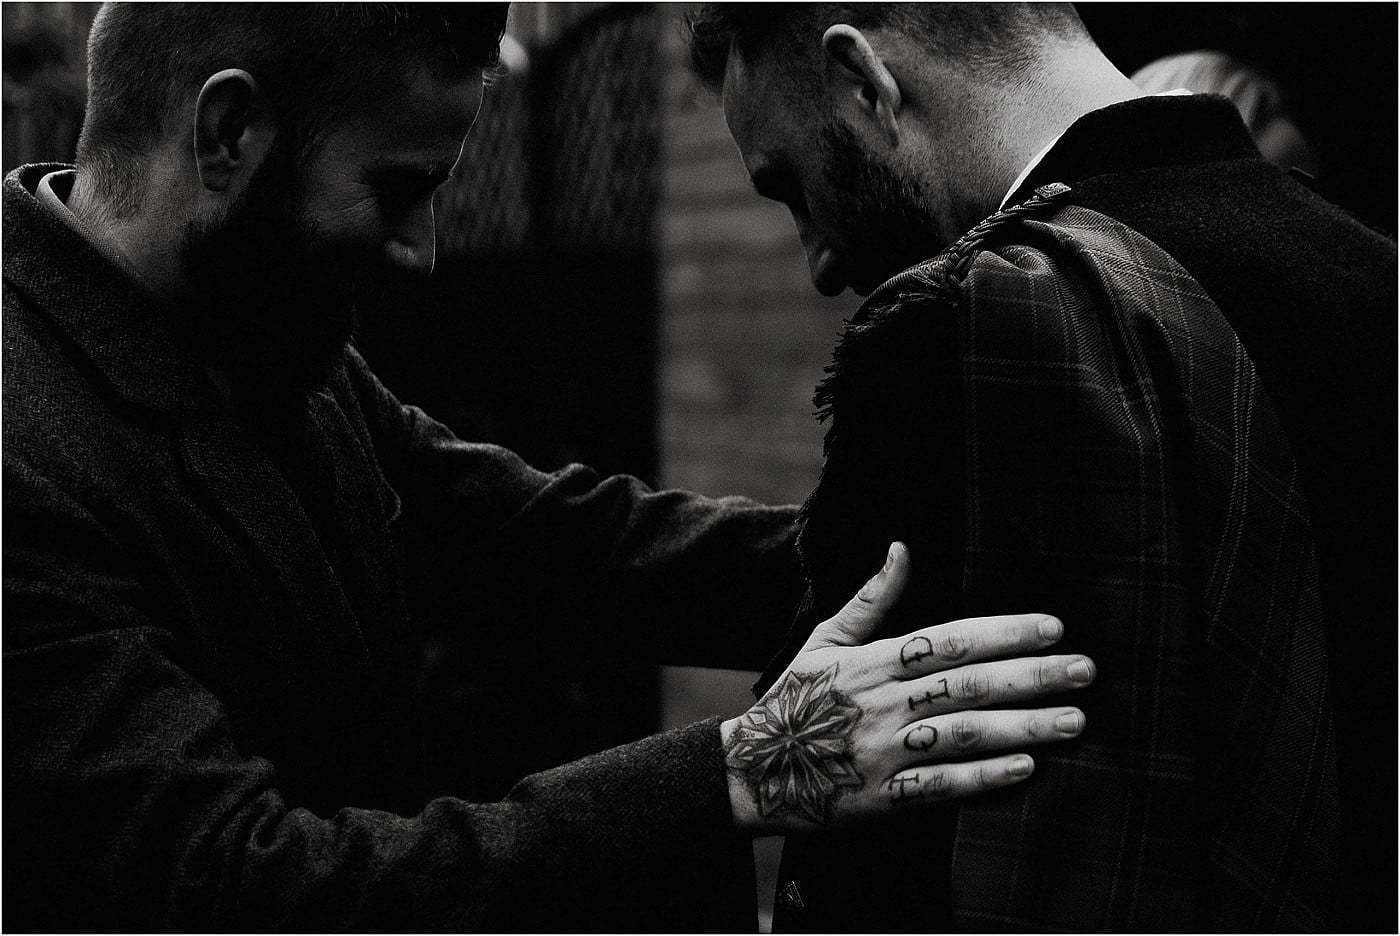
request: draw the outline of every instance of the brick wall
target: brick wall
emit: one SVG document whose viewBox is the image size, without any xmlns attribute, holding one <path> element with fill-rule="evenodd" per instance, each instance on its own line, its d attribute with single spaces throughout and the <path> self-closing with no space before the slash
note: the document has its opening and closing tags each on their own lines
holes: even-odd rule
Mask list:
<svg viewBox="0 0 1400 936">
<path fill-rule="evenodd" d="M 805 258 L 786 208 L 758 197 L 752 190 L 717 101 L 689 75 L 679 22 L 666 32 L 668 76 L 663 136 L 665 187 L 659 215 L 662 291 L 659 379 L 661 473 L 662 483 L 713 494 L 741 493 L 771 503 L 799 502 L 813 488 L 819 471 L 822 429 L 813 419 L 811 397 L 843 318 L 853 313 L 858 303 L 850 296 L 826 300 L 810 284 Z"/>
<path fill-rule="evenodd" d="M 849 294 L 833 299 L 822 297 L 811 284 L 805 257 L 786 207 L 756 196 L 726 127 L 719 102 L 689 74 L 679 8 L 671 7 L 675 26 L 664 30 L 666 77 L 662 138 L 664 187 L 657 217 L 662 302 L 659 326 L 658 398 L 661 483 L 713 495 L 742 494 L 769 503 L 801 503 L 818 480 L 824 427 L 815 421 L 811 397 L 844 319 L 853 314 L 860 300 Z M 714 713 L 737 714 L 749 705 L 752 675 L 666 667 L 662 674 L 662 723 L 681 725 Z"/>
<path fill-rule="evenodd" d="M 664 188 L 658 216 L 662 305 L 659 346 L 660 482 L 709 494 L 739 493 L 770 503 L 799 503 L 816 483 L 820 467 L 823 428 L 814 420 L 811 395 L 842 323 L 859 305 L 853 296 L 825 299 L 811 286 L 805 257 L 786 208 L 756 196 L 725 126 L 719 103 L 689 75 L 677 10 L 677 27 L 665 30 L 667 79 L 662 139 Z M 712 714 L 736 715 L 750 705 L 753 674 L 692 668 L 662 667 L 662 725 L 682 725 Z M 781 838 L 761 838 L 755 842 L 756 884 L 760 932 L 770 932 Z"/>
</svg>

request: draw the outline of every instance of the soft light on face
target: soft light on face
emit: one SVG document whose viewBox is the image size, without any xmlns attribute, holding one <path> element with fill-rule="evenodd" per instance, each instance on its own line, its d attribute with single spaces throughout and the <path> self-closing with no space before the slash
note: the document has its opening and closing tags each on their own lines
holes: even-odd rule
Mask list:
<svg viewBox="0 0 1400 936">
<path fill-rule="evenodd" d="M 433 194 L 455 165 L 483 97 L 480 75 L 447 83 L 420 71 L 402 88 L 377 98 L 321 136 L 308 157 L 277 144 L 226 217 L 216 224 L 189 230 L 184 247 L 192 337 L 210 358 L 232 370 L 261 393 L 295 392 L 322 384 L 341 355 L 359 317 L 400 302 L 435 265 Z"/>
<path fill-rule="evenodd" d="M 790 96 L 784 94 L 786 77 L 769 61 L 747 62 L 736 53 L 730 56 L 722 96 L 726 121 L 758 195 L 783 203 L 789 209 L 808 259 L 812 280 L 817 289 L 827 295 L 838 295 L 848 284 L 848 273 L 843 267 L 839 228 L 832 223 L 821 167 L 811 144 L 819 127 L 814 115 L 800 112 Z"/>
<path fill-rule="evenodd" d="M 369 255 L 373 261 L 410 274 L 430 273 L 435 260 L 433 195 L 458 162 L 466 136 L 480 109 L 483 89 L 479 73 L 459 81 L 442 81 L 420 68 L 401 87 L 367 102 L 364 108 L 322 138 L 305 172 L 304 214 L 329 241 Z"/>
<path fill-rule="evenodd" d="M 805 249 L 814 286 L 825 295 L 837 295 L 848 287 L 865 295 L 897 271 L 936 254 L 944 246 L 930 201 L 916 179 L 898 171 L 861 144 L 861 138 L 835 118 L 820 112 L 820 102 L 799 95 L 792 81 L 770 57 L 751 63 L 731 54 L 722 95 L 726 119 L 757 193 L 787 205 Z"/>
</svg>

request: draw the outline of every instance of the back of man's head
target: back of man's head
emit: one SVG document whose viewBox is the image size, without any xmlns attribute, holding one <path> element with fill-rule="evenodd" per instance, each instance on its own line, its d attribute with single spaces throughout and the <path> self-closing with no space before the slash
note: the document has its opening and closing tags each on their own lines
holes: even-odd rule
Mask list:
<svg viewBox="0 0 1400 936">
<path fill-rule="evenodd" d="M 292 3 L 107 3 L 95 19 L 88 45 L 88 104 L 76 162 L 116 215 L 133 214 L 140 201 L 143 159 L 172 133 L 183 133 L 203 82 L 224 68 L 243 68 L 257 80 L 260 102 L 294 146 L 304 149 L 363 95 L 393 87 L 415 68 L 426 68 L 441 77 L 463 76 L 495 67 L 508 9 L 507 3 L 422 4 Z"/>
<path fill-rule="evenodd" d="M 773 52 L 799 65 L 820 63 L 822 33 L 833 24 L 844 23 L 859 29 L 888 29 L 899 32 L 925 47 L 930 55 L 956 63 L 971 76 L 1014 81 L 1048 41 L 1079 41 L 1088 37 L 1071 4 L 1041 3 L 708 3 L 689 18 L 691 58 L 696 73 L 711 90 L 721 90 L 732 51 L 746 59 Z M 815 68 L 795 70 L 799 86 L 817 82 Z"/>
</svg>

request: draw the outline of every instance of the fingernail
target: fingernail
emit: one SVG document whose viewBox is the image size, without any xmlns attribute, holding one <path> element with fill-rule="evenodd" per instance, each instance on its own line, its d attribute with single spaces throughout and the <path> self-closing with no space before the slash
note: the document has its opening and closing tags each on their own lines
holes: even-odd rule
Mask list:
<svg viewBox="0 0 1400 936">
<path fill-rule="evenodd" d="M 1025 776 L 1030 774 L 1034 767 L 1034 762 L 1029 756 L 1021 755 L 1011 760 L 1007 767 L 1007 772 L 1014 776 Z"/>
<path fill-rule="evenodd" d="M 1084 722 L 1081 713 L 1075 712 L 1067 712 L 1057 717 L 1055 721 L 1055 726 L 1058 731 L 1068 734 L 1077 734 L 1082 730 Z"/>
<path fill-rule="evenodd" d="M 1046 617 L 1039 623 L 1039 632 L 1043 639 L 1050 641 L 1059 639 L 1063 633 L 1063 625 L 1058 619 L 1051 617 Z"/>
<path fill-rule="evenodd" d="M 1083 684 L 1091 682 L 1094 677 L 1094 666 L 1087 658 L 1081 658 L 1068 665 L 1066 672 L 1072 681 Z"/>
<path fill-rule="evenodd" d="M 895 560 L 896 552 L 898 547 L 898 543 L 892 543 L 888 551 L 886 561 L 881 571 L 888 571 L 892 566 Z"/>
</svg>

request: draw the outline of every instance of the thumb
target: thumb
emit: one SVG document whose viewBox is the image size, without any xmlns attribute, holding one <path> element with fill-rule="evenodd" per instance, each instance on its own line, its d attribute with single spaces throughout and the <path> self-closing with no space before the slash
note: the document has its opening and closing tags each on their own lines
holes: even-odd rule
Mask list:
<svg viewBox="0 0 1400 936">
<path fill-rule="evenodd" d="M 891 544 L 884 567 L 863 585 L 854 597 L 834 616 L 818 625 L 803 648 L 803 652 L 829 646 L 857 646 L 871 639 L 900 596 L 909 578 L 910 563 L 907 548 L 902 542 Z"/>
</svg>

